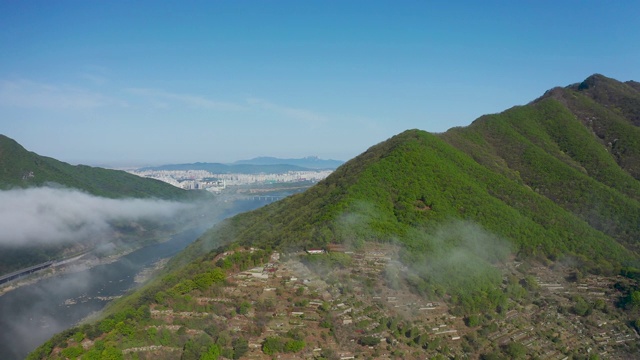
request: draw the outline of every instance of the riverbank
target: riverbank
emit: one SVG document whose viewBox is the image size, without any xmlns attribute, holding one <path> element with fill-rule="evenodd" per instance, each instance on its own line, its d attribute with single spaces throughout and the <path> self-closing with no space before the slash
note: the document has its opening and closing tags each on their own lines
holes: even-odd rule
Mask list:
<svg viewBox="0 0 640 360">
<path fill-rule="evenodd" d="M 136 248 L 130 248 L 109 256 L 101 258 L 97 257 L 90 252 L 86 253 L 56 262 L 48 267 L 0 285 L 0 296 L 24 286 L 33 285 L 43 280 L 59 275 L 77 272 L 85 271 L 100 265 L 110 264 L 131 253 L 145 247 L 144 245 Z M 169 238 L 163 241 L 167 241 L 171 238 Z"/>
<path fill-rule="evenodd" d="M 3 330 L 0 334 L 0 359 L 22 359 L 32 350 L 54 334 L 93 316 L 98 316 L 106 304 L 139 286 L 153 276 L 164 264 L 162 260 L 170 258 L 201 235 L 203 229 L 190 229 L 174 235 L 169 241 L 149 245 L 134 251 L 130 250 L 99 259 L 89 254 L 75 261 L 26 279 L 11 284 L 12 290 L 6 289 L 4 295 L 0 297 L 0 326 Z"/>
<path fill-rule="evenodd" d="M 163 264 L 162 260 L 171 258 L 199 237 L 205 230 L 224 218 L 265 205 L 269 201 L 241 200 L 223 204 L 220 208 L 201 212 L 204 216 L 199 216 L 192 221 L 190 227 L 173 235 L 168 241 L 150 244 L 136 250 L 131 249 L 103 258 L 92 257 L 88 255 L 70 263 L 8 284 L 0 298 L 0 343 L 0 359 L 23 359 L 34 349 L 55 334 L 83 321 L 89 321 L 100 314 L 106 305 L 112 300 L 125 294 L 154 276 Z"/>
</svg>

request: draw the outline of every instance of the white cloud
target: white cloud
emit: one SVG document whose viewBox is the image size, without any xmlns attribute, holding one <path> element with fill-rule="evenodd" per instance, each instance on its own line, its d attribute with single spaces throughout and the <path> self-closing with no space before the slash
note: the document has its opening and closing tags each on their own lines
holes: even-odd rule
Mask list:
<svg viewBox="0 0 640 360">
<path fill-rule="evenodd" d="M 159 104 L 163 104 L 163 108 L 168 106 L 166 100 L 173 101 L 192 107 L 226 111 L 233 111 L 244 110 L 244 107 L 235 103 L 219 101 L 207 98 L 202 96 L 189 94 L 174 93 L 156 89 L 148 88 L 130 88 L 125 90 L 132 94 L 146 97 L 153 100 Z"/>
<path fill-rule="evenodd" d="M 73 110 L 98 108 L 108 106 L 127 106 L 126 102 L 84 89 L 67 85 L 55 85 L 36 82 L 22 79 L 20 80 L 0 80 L 0 107 L 36 108 Z"/>
<path fill-rule="evenodd" d="M 111 71 L 109 69 L 103 66 L 97 65 L 85 65 L 82 72 L 79 73 L 79 77 L 95 85 L 101 86 L 106 84 L 110 82 L 108 75 Z"/>
<path fill-rule="evenodd" d="M 107 77 L 100 75 L 92 73 L 81 73 L 79 76 L 83 79 L 88 81 L 96 85 L 102 85 L 106 84 L 110 81 Z"/>
<path fill-rule="evenodd" d="M 186 204 L 160 200 L 144 199 L 112 199 L 97 197 L 75 190 L 42 187 L 44 188 L 17 189 L 0 192 L 0 245 L 25 245 L 56 242 L 76 241 L 84 238 L 93 237 L 110 230 L 109 221 L 121 219 L 131 220 L 148 219 L 165 219 L 188 207 Z"/>
<path fill-rule="evenodd" d="M 309 110 L 279 105 L 263 99 L 255 98 L 249 98 L 246 100 L 249 105 L 274 112 L 292 119 L 298 120 L 316 127 L 328 121 L 328 118 L 324 116 Z"/>
<path fill-rule="evenodd" d="M 169 92 L 152 88 L 128 88 L 125 91 L 131 94 L 144 97 L 152 101 L 155 106 L 165 108 L 169 107 L 173 104 L 180 104 L 196 108 L 201 108 L 213 110 L 230 111 L 239 111 L 256 110 L 267 111 L 286 118 L 298 120 L 316 127 L 329 120 L 324 116 L 305 109 L 295 108 L 276 104 L 266 100 L 258 98 L 250 98 L 246 99 L 246 105 L 238 103 L 215 100 L 199 95 Z"/>
</svg>

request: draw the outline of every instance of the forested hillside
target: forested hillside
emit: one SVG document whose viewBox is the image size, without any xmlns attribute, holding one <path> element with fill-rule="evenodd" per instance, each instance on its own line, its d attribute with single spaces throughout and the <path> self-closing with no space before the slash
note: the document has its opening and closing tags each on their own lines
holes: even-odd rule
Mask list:
<svg viewBox="0 0 640 360">
<path fill-rule="evenodd" d="M 143 178 L 121 171 L 81 165 L 74 166 L 49 157 L 42 156 L 26 150 L 14 140 L 4 135 L 0 135 L 0 189 L 22 188 L 49 185 L 60 186 L 82 190 L 94 195 L 115 198 L 135 197 L 140 198 L 146 198 L 150 197 L 175 200 L 193 198 L 195 194 L 175 187 L 157 180 Z"/>
<path fill-rule="evenodd" d="M 496 326 L 495 319 L 504 319 L 510 309 L 542 308 L 552 300 L 542 297 L 535 279 L 526 269 L 541 265 L 540 274 L 555 266 L 567 266 L 575 271 L 572 282 L 586 274 L 611 279 L 621 274 L 631 278 L 630 283 L 618 282 L 609 300 L 628 310 L 625 326 L 640 326 L 640 300 L 635 304 L 640 249 L 640 128 L 640 86 L 634 82 L 623 83 L 595 74 L 579 84 L 553 89 L 528 105 L 515 107 L 498 114 L 483 116 L 469 126 L 434 135 L 420 130 L 408 130 L 368 149 L 306 192 L 232 218 L 207 232 L 169 264 L 164 278 L 119 305 L 137 308 L 183 306 L 194 297 L 222 293 L 209 287 L 223 280 L 207 280 L 217 267 L 225 268 L 224 263 L 212 260 L 225 249 L 243 246 L 290 254 L 314 248 L 367 253 L 373 243 L 397 249 L 397 257 L 390 259 L 397 266 L 385 268 L 378 277 L 367 280 L 396 290 L 406 289 L 423 298 L 448 303 L 450 315 L 463 316 L 474 340 L 467 338 L 468 352 L 494 351 L 503 355 L 534 353 L 520 344 L 494 342 L 504 334 L 478 344 L 482 324 Z M 311 269 L 318 269 L 316 262 L 329 269 L 347 267 L 352 257 L 339 254 L 303 260 Z M 587 303 L 584 298 L 572 297 L 572 315 L 586 316 L 595 309 L 605 314 L 605 307 Z M 399 331 L 424 350 L 447 352 L 450 345 L 430 347 L 419 339 L 420 331 Z M 134 313 L 121 316 L 124 326 L 150 323 Z M 362 331 L 374 337 L 399 329 L 397 325 Z M 106 328 L 91 336 L 107 333 L 106 341 L 118 340 L 118 332 Z M 45 357 L 51 350 L 52 343 L 37 354 Z M 211 344 L 219 339 L 214 331 L 206 340 Z M 560 336 L 549 335 L 549 341 L 562 342 Z M 396 345 L 387 336 L 388 352 Z M 508 275 L 504 268 L 514 268 L 526 264 Z M 213 358 L 227 345 L 219 344 Z M 364 270 L 353 270 L 352 279 Z M 186 339 L 180 345 L 187 354 Z M 260 261 L 251 257 L 251 266 Z"/>
<path fill-rule="evenodd" d="M 595 74 L 582 84 L 553 90 L 531 104 L 510 109 L 500 114 L 484 116 L 466 128 L 454 128 L 443 134 L 434 135 L 418 130 L 409 130 L 373 147 L 341 167 L 328 178 L 306 192 L 250 213 L 237 216 L 223 226 L 213 230 L 201 241 L 240 241 L 247 244 L 266 244 L 275 248 L 300 247 L 321 247 L 331 243 L 351 243 L 365 240 L 396 241 L 420 247 L 424 239 L 415 239 L 414 228 L 426 233 L 437 224 L 453 219 L 462 219 L 478 223 L 488 230 L 514 243 L 516 252 L 526 256 L 540 256 L 554 260 L 572 254 L 590 266 L 610 271 L 637 257 L 640 214 L 640 183 L 634 176 L 634 164 L 640 164 L 633 156 L 640 151 L 640 131 L 625 114 L 634 114 L 629 104 L 624 111 L 612 105 L 601 105 L 584 91 L 592 81 L 603 81 L 601 92 L 611 94 L 620 86 L 628 96 L 612 95 L 607 99 L 618 98 L 624 104 L 636 102 L 640 109 L 640 93 L 632 87 Z M 560 93 L 583 102 L 582 108 L 575 110 L 558 99 Z"/>
</svg>

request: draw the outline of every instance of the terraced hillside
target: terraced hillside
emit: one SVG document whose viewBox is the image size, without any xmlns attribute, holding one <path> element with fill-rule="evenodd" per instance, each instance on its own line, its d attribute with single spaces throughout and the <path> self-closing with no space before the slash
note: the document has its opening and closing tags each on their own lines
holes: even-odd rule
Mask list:
<svg viewBox="0 0 640 360">
<path fill-rule="evenodd" d="M 465 358 L 475 353 L 494 358 L 528 356 L 544 359 L 558 359 L 590 353 L 612 359 L 629 359 L 637 349 L 638 335 L 625 324 L 625 314 L 616 307 L 615 300 L 624 294 L 613 285 L 629 282 L 621 276 L 613 278 L 589 275 L 576 279 L 571 269 L 566 267 L 528 266 L 520 262 L 507 261 L 496 267 L 505 276 L 499 288 L 507 295 L 498 314 L 457 314 L 447 301 L 438 296 L 419 296 L 410 287 L 396 285 L 389 274 L 403 268 L 397 261 L 398 246 L 367 242 L 362 249 L 353 252 L 336 245 L 332 252 L 319 254 L 267 252 L 252 248 L 236 248 L 207 257 L 198 262 L 199 274 L 188 280 L 183 272 L 162 279 L 169 286 L 160 291 L 158 285 L 146 289 L 147 296 L 156 291 L 151 303 L 140 297 L 119 312 L 95 324 L 82 326 L 57 336 L 31 357 L 45 355 L 52 358 L 103 358 L 113 353 L 114 358 L 137 359 L 178 359 L 227 358 L 231 359 L 312 358 L 340 359 L 357 358 L 388 359 L 420 359 L 436 357 Z"/>
</svg>

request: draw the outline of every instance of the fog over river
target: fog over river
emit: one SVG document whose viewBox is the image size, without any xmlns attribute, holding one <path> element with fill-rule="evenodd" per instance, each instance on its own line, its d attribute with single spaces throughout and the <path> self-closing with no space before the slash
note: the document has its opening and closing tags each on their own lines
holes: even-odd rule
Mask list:
<svg viewBox="0 0 640 360">
<path fill-rule="evenodd" d="M 34 284 L 21 287 L 0 296 L 0 360 L 23 359 L 34 349 L 55 334 L 75 324 L 89 315 L 102 309 L 112 297 L 121 295 L 137 285 L 134 281 L 135 276 L 144 269 L 152 266 L 160 260 L 173 256 L 201 235 L 207 229 L 203 227 L 184 231 L 175 235 L 167 242 L 148 246 L 126 255 L 111 263 L 96 266 L 83 271 L 66 273 L 46 278 Z M 266 201 L 236 201 L 232 210 L 226 213 L 227 216 L 264 205 Z"/>
</svg>

